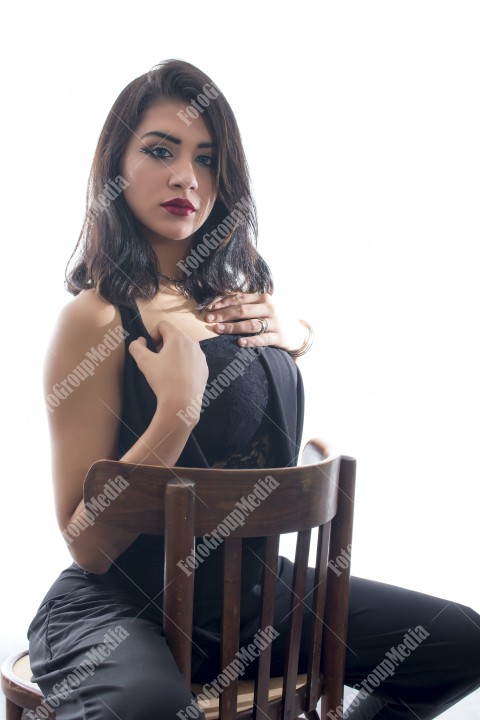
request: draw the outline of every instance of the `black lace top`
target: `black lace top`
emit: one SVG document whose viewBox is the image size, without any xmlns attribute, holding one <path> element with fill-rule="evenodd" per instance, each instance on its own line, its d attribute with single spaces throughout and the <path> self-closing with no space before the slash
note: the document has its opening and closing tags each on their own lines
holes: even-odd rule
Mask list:
<svg viewBox="0 0 480 720">
<path fill-rule="evenodd" d="M 259 352 L 254 348 L 240 348 L 237 344 L 238 335 L 226 335 L 200 341 L 200 345 L 206 356 L 209 369 L 209 376 L 203 399 L 203 410 L 194 433 L 209 466 L 229 468 L 246 468 L 275 466 L 275 453 L 271 446 L 271 440 L 277 431 L 273 419 L 273 402 L 266 373 L 259 359 Z M 182 455 L 177 464 L 182 467 Z"/>
<path fill-rule="evenodd" d="M 298 413 L 303 411 L 303 390 L 298 369 L 288 353 L 272 347 L 242 348 L 237 344 L 238 335 L 225 335 L 199 341 L 207 360 L 209 375 L 203 399 L 201 416 L 177 462 L 178 467 L 214 467 L 236 468 L 273 467 L 291 463 L 298 452 L 295 441 L 298 434 Z M 124 404 L 120 431 L 118 457 L 122 456 L 146 430 L 156 409 L 156 397 L 130 354 L 126 351 L 124 374 Z M 297 400 L 301 396 L 301 407 L 291 409 L 295 427 L 290 429 L 289 438 L 293 445 L 285 453 L 285 443 L 282 434 L 282 415 L 279 419 L 274 396 L 272 369 L 266 360 L 272 355 L 276 356 L 276 366 L 281 361 L 276 378 L 284 393 Z M 127 346 L 139 336 L 146 337 L 149 350 L 155 351 L 155 346 L 143 323 L 138 309 L 120 306 L 123 328 L 128 334 L 125 340 Z M 183 414 L 188 423 L 188 407 Z M 198 398 L 192 398 L 192 403 L 199 403 Z M 272 442 L 277 435 L 279 443 Z"/>
</svg>

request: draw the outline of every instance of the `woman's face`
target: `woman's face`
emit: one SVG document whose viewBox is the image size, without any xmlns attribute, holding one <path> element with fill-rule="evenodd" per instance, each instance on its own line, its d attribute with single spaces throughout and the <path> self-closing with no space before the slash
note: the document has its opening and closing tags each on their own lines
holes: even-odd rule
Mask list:
<svg viewBox="0 0 480 720">
<path fill-rule="evenodd" d="M 126 202 L 139 223 L 146 237 L 152 245 L 176 242 L 189 239 L 204 223 L 212 210 L 216 198 L 215 181 L 215 149 L 212 136 L 206 124 L 201 116 L 187 125 L 177 113 L 185 110 L 185 102 L 166 99 L 158 101 L 148 109 L 127 143 L 121 166 L 121 174 L 129 183 L 124 192 Z M 190 202 L 191 206 L 181 206 L 181 200 Z M 177 205 L 165 205 L 176 199 Z"/>
</svg>

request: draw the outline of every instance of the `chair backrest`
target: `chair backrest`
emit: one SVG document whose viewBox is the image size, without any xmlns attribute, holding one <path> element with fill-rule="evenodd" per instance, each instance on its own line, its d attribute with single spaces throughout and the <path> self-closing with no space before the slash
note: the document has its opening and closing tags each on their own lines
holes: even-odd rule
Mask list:
<svg viewBox="0 0 480 720">
<path fill-rule="evenodd" d="M 346 457 L 324 458 L 322 443 L 314 440 L 307 444 L 302 457 L 303 466 L 246 470 L 204 469 L 175 467 L 167 468 L 101 460 L 92 465 L 85 479 L 84 496 L 86 501 L 101 494 L 109 480 L 122 477 L 127 481 L 123 490 L 97 517 L 96 521 L 135 532 L 165 536 L 164 631 L 179 668 L 190 684 L 193 612 L 194 566 L 190 574 L 180 569 L 190 555 L 196 538 L 206 535 L 225 523 L 222 616 L 221 663 L 225 669 L 235 660 L 239 647 L 242 538 L 265 537 L 265 551 L 261 601 L 260 628 L 273 626 L 276 573 L 280 534 L 297 532 L 297 539 L 281 709 L 281 718 L 293 718 L 298 710 L 298 695 L 296 688 L 303 611 L 306 583 L 311 531 L 318 528 L 307 682 L 301 698 L 301 712 L 314 710 L 321 696 L 324 708 L 336 710 L 342 701 L 348 609 L 349 567 L 331 573 L 328 568 L 351 549 L 355 474 L 355 460 Z M 268 717 L 268 693 L 271 646 L 270 642 L 260 654 L 256 678 L 253 717 Z M 220 694 L 220 716 L 225 720 L 236 718 L 237 682 L 235 678 Z"/>
</svg>

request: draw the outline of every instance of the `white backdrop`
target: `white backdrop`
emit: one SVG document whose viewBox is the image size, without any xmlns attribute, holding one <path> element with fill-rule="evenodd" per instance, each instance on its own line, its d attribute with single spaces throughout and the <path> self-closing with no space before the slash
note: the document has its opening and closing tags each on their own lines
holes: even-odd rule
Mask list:
<svg viewBox="0 0 480 720">
<path fill-rule="evenodd" d="M 244 2 L 235 6 L 213 0 L 177 4 L 89 0 L 75 6 L 61 2 L 26 3 L 3 10 L 2 146 L 3 256 L 2 408 L 3 412 L 2 553 L 3 574 L 1 656 L 25 647 L 28 622 L 55 576 L 70 560 L 54 521 L 46 422 L 41 393 L 41 377 L 46 345 L 61 306 L 69 299 L 62 286 L 64 268 L 80 230 L 88 171 L 101 125 L 118 92 L 132 79 L 166 57 L 190 60 L 212 76 L 232 104 L 244 139 L 259 211 L 261 250 L 273 268 L 278 293 L 317 329 L 314 348 L 301 362 L 307 393 L 306 438 L 319 435 L 336 449 L 359 459 L 352 573 L 435 594 L 480 609 L 477 530 L 479 469 L 477 457 L 480 420 L 478 317 L 480 277 L 478 197 L 480 187 L 480 9 L 477 2 L 418 0 L 326 3 Z M 443 716 L 451 720 L 480 718 L 479 692 Z"/>
</svg>

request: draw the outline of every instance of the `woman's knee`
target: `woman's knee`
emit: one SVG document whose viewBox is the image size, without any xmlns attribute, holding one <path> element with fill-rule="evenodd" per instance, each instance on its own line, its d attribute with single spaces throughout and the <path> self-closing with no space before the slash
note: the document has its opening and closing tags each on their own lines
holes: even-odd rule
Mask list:
<svg viewBox="0 0 480 720">
<path fill-rule="evenodd" d="M 456 670 L 462 671 L 472 678 L 476 677 L 480 679 L 480 615 L 470 607 L 452 603 L 448 610 L 447 626 L 450 638 L 452 659 L 454 656 Z M 435 628 L 435 623 L 433 623 L 431 628 Z"/>
</svg>

